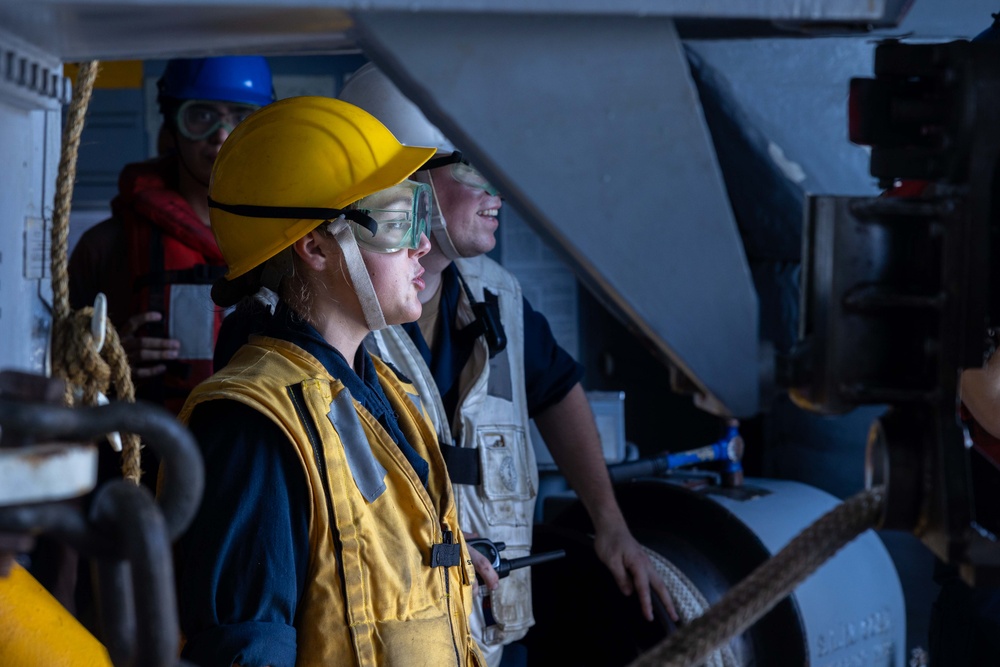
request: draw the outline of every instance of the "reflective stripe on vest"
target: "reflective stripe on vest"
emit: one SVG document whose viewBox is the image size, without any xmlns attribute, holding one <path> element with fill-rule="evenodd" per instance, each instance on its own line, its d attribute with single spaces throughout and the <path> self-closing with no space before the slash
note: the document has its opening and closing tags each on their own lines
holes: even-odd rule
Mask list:
<svg viewBox="0 0 1000 667">
<path fill-rule="evenodd" d="M 349 467 L 358 490 L 369 503 L 374 501 L 386 490 L 385 479 L 387 471 L 375 458 L 354 407 L 350 392 L 345 388 L 332 400 L 327 417 L 341 440 Z"/>
</svg>

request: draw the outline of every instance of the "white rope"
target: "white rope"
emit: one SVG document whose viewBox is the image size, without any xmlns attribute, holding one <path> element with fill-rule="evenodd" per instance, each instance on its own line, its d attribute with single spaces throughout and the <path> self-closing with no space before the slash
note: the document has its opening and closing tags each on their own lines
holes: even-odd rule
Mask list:
<svg viewBox="0 0 1000 667">
<path fill-rule="evenodd" d="M 704 614 L 710 605 L 692 581 L 672 563 L 654 550 L 643 546 L 655 569 L 665 584 L 673 602 L 681 622 L 687 624 Z M 705 660 L 704 667 L 743 667 L 729 643 L 725 643 L 711 653 Z"/>
<path fill-rule="evenodd" d="M 721 644 L 746 630 L 792 592 L 800 583 L 857 536 L 879 524 L 885 504 L 885 487 L 875 487 L 856 494 L 825 514 L 801 532 L 777 553 L 730 589 L 704 614 L 671 635 L 631 663 L 630 667 L 689 667 L 700 664 Z"/>
</svg>

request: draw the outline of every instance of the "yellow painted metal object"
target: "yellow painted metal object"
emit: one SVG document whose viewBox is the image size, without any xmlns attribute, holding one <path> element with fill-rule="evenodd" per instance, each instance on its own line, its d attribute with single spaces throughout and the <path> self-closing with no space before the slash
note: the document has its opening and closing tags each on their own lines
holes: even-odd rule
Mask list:
<svg viewBox="0 0 1000 667">
<path fill-rule="evenodd" d="M 89 632 L 23 568 L 15 564 L 9 576 L 0 579 L 0 665 L 15 667 L 112 667 L 112 663 L 104 646 Z"/>
<path fill-rule="evenodd" d="M 102 61 L 94 86 L 97 89 L 140 89 L 143 85 L 143 61 L 137 60 L 130 61 Z M 75 83 L 79 68 L 79 64 L 67 63 L 64 67 L 64 75 L 69 78 Z"/>
</svg>

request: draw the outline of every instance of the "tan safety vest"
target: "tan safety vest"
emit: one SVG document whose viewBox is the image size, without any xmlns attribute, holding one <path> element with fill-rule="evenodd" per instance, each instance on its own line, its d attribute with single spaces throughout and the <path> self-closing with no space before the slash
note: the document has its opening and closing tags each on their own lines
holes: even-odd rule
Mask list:
<svg viewBox="0 0 1000 667">
<path fill-rule="evenodd" d="M 376 351 L 413 381 L 442 443 L 477 450 L 482 478 L 480 485 L 454 484 L 460 527 L 508 546 L 501 555 L 508 559 L 528 555 L 531 545 L 533 516 L 539 476 L 530 437 L 524 371 L 523 301 L 519 284 L 511 274 L 487 257 L 455 260 L 456 266 L 477 300 L 483 301 L 485 288 L 498 297 L 501 318 L 508 340 L 505 350 L 490 360 L 486 342 L 480 337 L 459 379 L 460 398 L 453 423 L 449 426 L 441 397 L 426 363 L 402 327 L 396 326 L 376 332 L 373 337 Z M 492 612 L 497 623 L 486 628 L 481 604 L 477 603 L 471 619 L 473 632 L 491 666 L 498 663 L 502 645 L 520 639 L 534 623 L 531 606 L 530 567 L 513 571 L 491 595 Z M 461 292 L 457 309 L 458 328 L 463 328 L 475 319 L 465 292 Z"/>
<path fill-rule="evenodd" d="M 435 443 L 432 427 L 421 414 L 413 386 L 403 384 L 379 359 L 373 359 L 380 383 L 408 442 L 430 464 L 427 488 L 385 430 L 315 358 L 287 341 L 254 336 L 223 370 L 195 389 L 180 416 L 185 422 L 196 405 L 219 398 L 240 401 L 265 415 L 282 429 L 302 464 L 309 495 L 309 572 L 296 615 L 299 666 L 334 665 L 428 667 L 481 665 L 482 658 L 470 634 L 467 618 L 472 604 L 471 584 L 474 573 L 460 529 L 444 461 Z M 452 532 L 458 545 L 458 566 L 442 567 L 431 564 L 446 531 Z M 297 385 L 303 390 L 301 405 L 290 389 Z"/>
</svg>

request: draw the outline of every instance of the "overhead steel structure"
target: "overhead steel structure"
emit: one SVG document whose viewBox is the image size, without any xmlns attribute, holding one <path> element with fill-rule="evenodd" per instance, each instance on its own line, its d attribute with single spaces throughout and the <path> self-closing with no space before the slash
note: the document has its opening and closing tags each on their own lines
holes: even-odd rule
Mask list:
<svg viewBox="0 0 1000 667">
<path fill-rule="evenodd" d="M 0 214 L 0 322 L 8 338 L 0 353 L 0 367 L 40 371 L 46 366 L 47 302 L 46 236 L 58 153 L 60 107 L 68 95 L 60 64 L 67 62 L 231 53 L 308 54 L 363 48 L 483 170 L 525 217 L 569 257 L 580 277 L 662 357 L 684 373 L 715 412 L 740 416 L 756 414 L 760 398 L 757 299 L 713 147 L 675 25 L 676 18 L 711 26 L 723 20 L 751 27 L 798 24 L 870 25 L 895 23 L 906 3 L 896 0 L 716 0 L 493 0 L 240 1 L 0 0 Z"/>
</svg>

